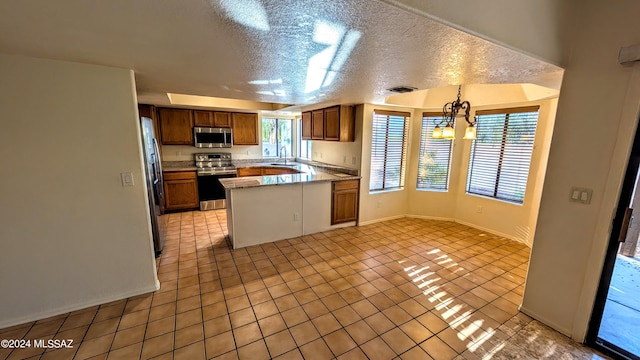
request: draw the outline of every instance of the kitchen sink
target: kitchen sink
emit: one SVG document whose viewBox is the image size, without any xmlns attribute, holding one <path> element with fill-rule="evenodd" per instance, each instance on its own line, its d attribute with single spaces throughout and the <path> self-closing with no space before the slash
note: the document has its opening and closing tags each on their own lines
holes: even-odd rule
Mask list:
<svg viewBox="0 0 640 360">
<path fill-rule="evenodd" d="M 297 164 L 292 164 L 276 163 L 271 163 L 270 165 L 278 166 L 282 166 L 293 167 L 297 166 Z"/>
</svg>

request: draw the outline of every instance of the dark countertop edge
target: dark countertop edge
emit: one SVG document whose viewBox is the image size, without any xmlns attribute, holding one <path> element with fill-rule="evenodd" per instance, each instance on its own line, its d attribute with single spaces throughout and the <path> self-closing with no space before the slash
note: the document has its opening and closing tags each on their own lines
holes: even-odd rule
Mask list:
<svg viewBox="0 0 640 360">
<path fill-rule="evenodd" d="M 263 183 L 262 180 L 264 178 L 275 178 L 282 175 L 249 176 L 233 178 L 221 179 L 221 183 L 226 190 L 260 187 L 268 186 L 289 185 L 309 183 L 322 182 L 328 182 L 348 180 L 358 180 L 362 177 L 358 175 L 342 176 L 337 176 L 333 174 L 323 172 L 323 176 L 324 175 L 332 176 L 329 178 L 325 178 L 284 183 Z M 227 187 L 224 182 L 232 182 L 237 181 L 241 182 L 245 181 L 249 181 L 252 179 L 260 179 L 261 183 L 259 184 L 251 184 L 240 186 L 235 186 Z"/>
<path fill-rule="evenodd" d="M 195 171 L 197 170 L 195 166 L 180 166 L 172 167 L 174 166 L 169 167 L 165 166 L 162 170 L 164 172 L 172 172 L 191 171 Z"/>
</svg>

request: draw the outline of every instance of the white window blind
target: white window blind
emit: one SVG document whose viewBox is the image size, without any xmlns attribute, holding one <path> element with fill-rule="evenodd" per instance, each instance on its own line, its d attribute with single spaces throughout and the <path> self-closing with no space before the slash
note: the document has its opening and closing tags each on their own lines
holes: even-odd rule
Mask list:
<svg viewBox="0 0 640 360">
<path fill-rule="evenodd" d="M 378 110 L 374 110 L 372 125 L 371 168 L 370 173 L 370 191 L 380 191 L 396 189 L 402 189 L 404 185 L 405 161 L 406 154 L 407 120 L 411 115 L 408 113 Z"/>
<path fill-rule="evenodd" d="M 512 202 L 522 204 L 526 188 L 534 142 L 539 107 L 531 107 L 481 111 L 476 112 L 477 118 L 477 139 L 473 141 L 470 157 L 467 184 L 467 193 L 481 195 Z"/>
<path fill-rule="evenodd" d="M 452 140 L 432 138 L 433 131 L 436 123 L 440 121 L 442 117 L 442 113 L 429 113 L 425 112 L 422 119 L 420 148 L 416 189 L 433 190 L 447 190 L 449 177 L 450 162 L 453 144 Z"/>
</svg>

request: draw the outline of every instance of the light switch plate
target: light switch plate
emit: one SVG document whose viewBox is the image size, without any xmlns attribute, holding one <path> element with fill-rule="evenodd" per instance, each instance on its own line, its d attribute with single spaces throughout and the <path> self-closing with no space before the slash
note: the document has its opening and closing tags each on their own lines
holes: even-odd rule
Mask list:
<svg viewBox="0 0 640 360">
<path fill-rule="evenodd" d="M 134 186 L 134 182 L 132 173 L 130 172 L 122 172 L 121 175 L 122 186 L 125 187 L 129 187 Z"/>
<path fill-rule="evenodd" d="M 572 187 L 570 193 L 569 201 L 578 203 L 583 204 L 590 204 L 592 196 L 593 191 L 592 189 L 584 188 Z"/>
</svg>

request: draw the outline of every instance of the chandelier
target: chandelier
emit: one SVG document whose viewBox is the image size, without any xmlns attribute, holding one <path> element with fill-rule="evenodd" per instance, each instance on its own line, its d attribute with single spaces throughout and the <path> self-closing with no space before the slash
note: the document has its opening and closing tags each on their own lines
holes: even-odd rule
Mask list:
<svg viewBox="0 0 640 360">
<path fill-rule="evenodd" d="M 470 105 L 469 101 L 461 101 L 461 85 L 458 86 L 457 99 L 444 105 L 443 108 L 442 118 L 436 123 L 437 120 L 434 120 L 435 127 L 431 138 L 440 139 L 446 139 L 451 140 L 455 139 L 455 133 L 454 126 L 455 120 L 461 110 L 464 110 L 464 118 L 468 125 L 465 131 L 464 139 L 476 139 L 476 130 L 475 126 L 477 119 L 470 121 Z M 444 125 L 443 129 L 440 125 Z"/>
</svg>

